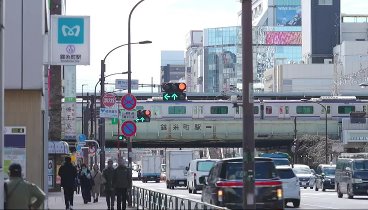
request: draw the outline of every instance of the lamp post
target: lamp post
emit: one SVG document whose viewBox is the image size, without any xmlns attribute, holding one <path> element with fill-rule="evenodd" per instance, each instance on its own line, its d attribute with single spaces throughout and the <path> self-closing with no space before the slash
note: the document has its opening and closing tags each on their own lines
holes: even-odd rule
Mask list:
<svg viewBox="0 0 368 210">
<path fill-rule="evenodd" d="M 139 0 L 141 1 L 137 2 L 131 10 L 129 14 L 128 21 L 128 94 L 132 93 L 131 92 L 131 43 L 131 30 L 130 32 L 131 26 L 131 17 L 133 12 L 138 5 L 144 1 L 145 0 Z M 127 141 L 128 155 L 128 167 L 131 167 L 132 165 L 132 153 L 132 137 L 128 137 Z M 131 187 L 128 191 L 128 206 L 130 206 L 132 205 L 131 192 Z M 129 173 L 131 177 L 131 175 L 133 174 Z M 131 178 L 130 176 L 130 180 L 132 180 Z M 130 185 L 131 186 L 132 186 L 131 182 Z"/>
<path fill-rule="evenodd" d="M 327 112 L 327 107 L 319 102 L 317 101 L 312 101 L 312 102 L 317 104 L 321 106 L 324 110 L 325 116 L 325 163 L 328 164 L 328 129 Z M 301 99 L 301 101 L 306 102 L 309 100 L 303 99 Z"/>
<path fill-rule="evenodd" d="M 82 84 L 82 134 L 84 134 L 84 93 L 83 88 L 84 86 L 88 86 L 88 84 Z"/>
<path fill-rule="evenodd" d="M 105 62 L 109 54 L 118 49 L 124 46 L 128 45 L 129 48 L 131 44 L 148 44 L 153 42 L 147 40 L 138 42 L 130 43 L 130 39 L 127 44 L 123 44 L 116 47 L 109 51 L 105 56 L 103 60 L 101 60 L 101 73 L 99 82 L 100 82 L 100 107 L 104 109 L 104 105 L 101 100 L 105 92 L 104 86 L 105 82 Z M 100 123 L 101 128 L 99 136 L 100 136 L 100 141 L 101 145 L 100 146 L 101 150 L 100 161 L 100 169 L 103 170 L 105 166 L 105 120 L 104 118 L 100 118 Z M 129 69 L 128 71 L 128 86 L 129 84 Z"/>
</svg>

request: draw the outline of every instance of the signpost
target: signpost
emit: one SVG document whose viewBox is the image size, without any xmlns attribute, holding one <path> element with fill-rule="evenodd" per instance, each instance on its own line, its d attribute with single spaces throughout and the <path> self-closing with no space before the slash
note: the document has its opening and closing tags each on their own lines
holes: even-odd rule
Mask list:
<svg viewBox="0 0 368 210">
<path fill-rule="evenodd" d="M 134 136 L 136 133 L 137 128 L 135 123 L 132 121 L 126 121 L 122 124 L 121 129 L 124 136 L 129 137 Z"/>
<path fill-rule="evenodd" d="M 134 109 L 137 103 L 137 101 L 134 95 L 130 94 L 127 94 L 123 96 L 121 100 L 121 104 L 123 108 L 129 111 Z"/>
<path fill-rule="evenodd" d="M 128 89 L 128 80 L 126 79 L 116 79 L 115 82 L 115 89 L 119 89 L 124 90 Z M 131 82 L 132 89 L 137 90 L 138 90 L 138 86 L 139 86 L 138 80 L 131 80 L 132 84 Z"/>
<path fill-rule="evenodd" d="M 115 105 L 116 101 L 116 95 L 112 93 L 106 93 L 103 95 L 102 102 L 103 103 L 105 107 L 111 107 Z"/>
</svg>

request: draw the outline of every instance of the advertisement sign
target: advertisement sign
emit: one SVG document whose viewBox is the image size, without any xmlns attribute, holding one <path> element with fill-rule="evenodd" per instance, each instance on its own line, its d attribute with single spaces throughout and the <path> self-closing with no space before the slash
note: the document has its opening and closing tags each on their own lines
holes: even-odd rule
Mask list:
<svg viewBox="0 0 368 210">
<path fill-rule="evenodd" d="M 302 43 L 302 34 L 301 32 L 287 31 L 277 31 L 273 32 L 271 31 L 267 31 L 266 34 L 266 41 L 265 39 L 266 45 L 301 45 Z"/>
<path fill-rule="evenodd" d="M 49 64 L 54 65 L 90 65 L 90 17 L 86 16 L 75 16 L 55 15 L 51 15 L 51 26 L 50 49 Z"/>
<path fill-rule="evenodd" d="M 277 6 L 276 11 L 276 22 L 277 26 L 301 26 L 302 22 L 301 17 L 301 6 Z"/>
<path fill-rule="evenodd" d="M 64 122 L 63 124 L 64 134 L 64 138 L 67 139 L 75 139 L 76 137 L 76 82 L 76 67 L 74 64 L 73 66 L 69 65 L 64 67 L 64 108 L 62 118 Z"/>
<path fill-rule="evenodd" d="M 26 177 L 26 128 L 21 126 L 17 127 L 5 127 L 4 130 L 4 155 L 3 160 L 4 166 L 3 164 L 4 175 L 6 175 L 7 177 L 9 167 L 11 163 L 15 162 L 20 164 L 22 168 L 22 173 L 23 177 Z"/>
</svg>

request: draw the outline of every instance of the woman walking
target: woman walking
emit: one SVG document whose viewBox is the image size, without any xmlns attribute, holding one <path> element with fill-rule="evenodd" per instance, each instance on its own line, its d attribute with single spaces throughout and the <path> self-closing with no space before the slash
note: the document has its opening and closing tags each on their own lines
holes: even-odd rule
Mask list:
<svg viewBox="0 0 368 210">
<path fill-rule="evenodd" d="M 78 176 L 80 181 L 81 187 L 82 195 L 84 202 L 84 204 L 87 204 L 89 202 L 91 202 L 91 195 L 92 183 L 91 185 L 92 176 L 90 171 L 87 167 L 86 164 L 82 164 L 81 169 L 81 170 Z"/>
<path fill-rule="evenodd" d="M 100 189 L 102 182 L 102 173 L 101 173 L 97 164 L 96 163 L 93 167 L 93 170 L 91 174 L 92 176 L 92 185 L 93 183 L 92 190 L 92 194 L 94 201 L 93 201 L 94 203 L 98 202 L 98 198 L 100 193 Z"/>
</svg>

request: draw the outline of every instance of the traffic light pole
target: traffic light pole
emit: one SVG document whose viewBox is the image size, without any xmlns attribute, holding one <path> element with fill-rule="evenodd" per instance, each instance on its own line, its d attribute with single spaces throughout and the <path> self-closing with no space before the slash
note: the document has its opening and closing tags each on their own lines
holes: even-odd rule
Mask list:
<svg viewBox="0 0 368 210">
<path fill-rule="evenodd" d="M 100 170 L 102 171 L 105 167 L 105 118 L 101 117 L 99 123 L 100 121 L 99 127 L 101 128 L 99 133 L 100 139 L 100 144 L 101 142 L 100 149 L 101 147 L 100 154 Z M 103 101 L 102 103 L 102 99 L 105 93 L 105 87 L 104 89 L 105 79 L 105 60 L 101 60 L 101 68 L 100 87 L 100 107 L 103 108 L 105 107 Z M 94 114 L 97 114 L 97 110 L 95 110 L 96 113 Z"/>
<path fill-rule="evenodd" d="M 255 147 L 254 136 L 254 126 L 253 103 L 253 65 L 252 61 L 253 57 L 252 52 L 252 0 L 242 0 L 242 22 L 241 20 L 242 28 L 242 84 L 243 90 L 242 94 L 243 106 L 243 169 L 244 173 L 243 180 L 243 209 L 256 209 L 255 200 L 254 154 Z"/>
</svg>

